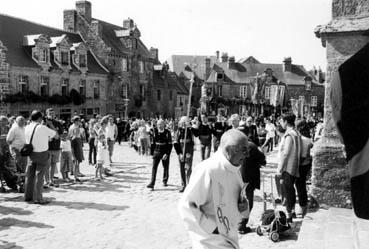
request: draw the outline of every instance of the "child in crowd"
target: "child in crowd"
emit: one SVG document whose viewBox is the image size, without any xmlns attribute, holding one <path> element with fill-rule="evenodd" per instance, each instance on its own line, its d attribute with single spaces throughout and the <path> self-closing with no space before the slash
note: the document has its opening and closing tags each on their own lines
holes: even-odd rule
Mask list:
<svg viewBox="0 0 369 249">
<path fill-rule="evenodd" d="M 98 135 L 97 146 L 97 163 L 95 167 L 96 168 L 95 173 L 95 178 L 98 180 L 103 179 L 102 173 L 103 171 L 103 165 L 107 162 L 109 158 L 109 154 L 108 150 L 107 141 L 104 132 L 101 131 L 101 128 Z"/>
<path fill-rule="evenodd" d="M 72 159 L 72 154 L 71 143 L 67 135 L 67 131 L 64 131 L 61 137 L 61 142 L 60 146 L 61 150 L 61 155 L 60 170 L 64 181 L 70 181 L 70 179 L 68 176 L 68 172 L 71 171 L 72 171 L 73 164 Z"/>
</svg>

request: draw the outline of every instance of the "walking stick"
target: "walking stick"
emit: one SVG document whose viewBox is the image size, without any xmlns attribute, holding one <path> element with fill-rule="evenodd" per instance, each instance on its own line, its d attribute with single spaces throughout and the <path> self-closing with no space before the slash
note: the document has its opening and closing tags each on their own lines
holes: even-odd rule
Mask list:
<svg viewBox="0 0 369 249">
<path fill-rule="evenodd" d="M 187 111 L 186 119 L 189 119 L 191 104 L 192 89 L 194 81 L 195 75 L 193 71 L 192 74 L 190 81 L 189 98 L 188 102 Z M 185 163 L 186 155 L 186 147 L 187 131 L 188 127 L 187 126 L 187 122 L 185 128 L 184 140 L 183 155 L 183 160 Z"/>
</svg>

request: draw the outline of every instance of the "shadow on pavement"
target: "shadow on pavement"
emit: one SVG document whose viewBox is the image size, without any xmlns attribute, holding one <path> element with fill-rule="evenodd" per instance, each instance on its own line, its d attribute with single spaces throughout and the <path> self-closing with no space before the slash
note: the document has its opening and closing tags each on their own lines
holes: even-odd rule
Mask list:
<svg viewBox="0 0 369 249">
<path fill-rule="evenodd" d="M 103 211 L 120 210 L 124 210 L 130 207 L 128 206 L 120 206 L 105 204 L 101 203 L 85 202 L 77 202 L 59 201 L 55 201 L 55 200 L 48 204 L 48 206 L 61 206 L 65 207 L 69 209 L 75 209 L 79 210 L 88 209 L 93 209 Z"/>
<path fill-rule="evenodd" d="M 53 226 L 42 223 L 30 221 L 26 221 L 20 220 L 13 218 L 4 218 L 0 220 L 0 230 L 3 230 L 8 229 L 13 226 L 15 226 L 25 228 L 33 227 L 42 228 L 54 228 Z"/>
<path fill-rule="evenodd" d="M 13 214 L 20 215 L 29 215 L 33 213 L 34 212 L 28 211 L 30 210 L 25 210 L 21 208 L 15 207 L 8 207 L 0 206 L 0 214 L 5 215 Z"/>
<path fill-rule="evenodd" d="M 11 242 L 0 240 L 0 249 L 23 249 L 24 247 L 17 245 L 15 244 L 17 243 Z"/>
<path fill-rule="evenodd" d="M 106 192 L 104 191 L 113 192 L 117 192 L 121 193 L 122 191 L 121 187 L 122 188 L 128 188 L 130 187 L 119 184 L 113 184 L 115 181 L 115 179 L 110 177 L 109 178 L 105 178 L 105 180 L 100 181 L 90 180 L 83 181 L 83 184 L 64 184 L 59 187 L 68 190 L 82 191 L 93 192 Z M 109 179 L 108 182 L 106 179 Z"/>
</svg>

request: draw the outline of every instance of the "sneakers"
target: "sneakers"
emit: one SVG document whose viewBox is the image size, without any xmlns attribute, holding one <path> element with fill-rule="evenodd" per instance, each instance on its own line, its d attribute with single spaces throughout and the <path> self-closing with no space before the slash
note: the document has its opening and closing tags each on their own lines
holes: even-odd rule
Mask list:
<svg viewBox="0 0 369 249">
<path fill-rule="evenodd" d="M 168 185 L 165 181 L 163 184 L 164 187 L 167 187 Z"/>
<path fill-rule="evenodd" d="M 183 193 L 186 187 L 184 186 L 178 191 L 181 193 Z"/>
</svg>

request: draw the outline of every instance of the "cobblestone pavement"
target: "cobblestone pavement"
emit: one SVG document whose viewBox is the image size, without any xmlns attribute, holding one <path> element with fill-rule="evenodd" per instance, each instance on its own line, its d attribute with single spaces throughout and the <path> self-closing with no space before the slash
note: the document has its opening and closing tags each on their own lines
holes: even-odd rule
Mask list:
<svg viewBox="0 0 369 249">
<path fill-rule="evenodd" d="M 180 177 L 177 156 L 172 151 L 170 170 L 169 187 L 163 187 L 161 183 L 162 169 L 159 165 L 157 181 L 153 192 L 146 188 L 151 172 L 151 158 L 140 156 L 126 144 L 115 146 L 114 164 L 112 168 L 114 175 L 100 182 L 93 179 L 94 167 L 83 163 L 81 167 L 82 173 L 86 174 L 82 184 L 66 183 L 45 192 L 44 196 L 52 200 L 51 204 L 44 206 L 24 203 L 22 194 L 14 193 L 8 193 L 0 194 L 0 248 L 33 248 L 37 249 L 50 248 L 93 248 L 100 249 L 104 248 L 151 249 L 182 249 L 191 248 L 190 241 L 177 212 L 177 202 L 179 198 Z M 241 248 L 294 248 L 296 241 L 300 222 L 297 219 L 296 228 L 285 236 L 277 243 L 273 243 L 265 236 L 261 237 L 253 233 L 242 236 L 240 240 Z M 261 191 L 256 191 L 254 208 L 251 215 L 250 222 L 254 228 L 259 221 L 263 208 Z M 195 154 L 195 162 L 199 162 L 199 150 Z M 267 161 L 275 160 L 272 155 Z"/>
</svg>

